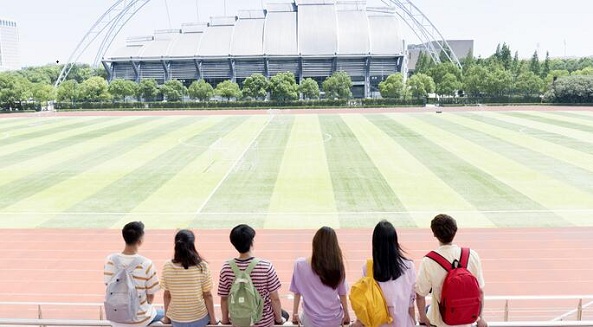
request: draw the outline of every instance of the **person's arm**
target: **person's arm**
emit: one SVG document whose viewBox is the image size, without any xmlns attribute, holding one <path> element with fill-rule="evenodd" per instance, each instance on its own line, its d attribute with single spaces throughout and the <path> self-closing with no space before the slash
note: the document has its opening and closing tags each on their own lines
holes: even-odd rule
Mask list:
<svg viewBox="0 0 593 327">
<path fill-rule="evenodd" d="M 293 304 L 293 308 L 292 323 L 295 325 L 299 325 L 300 323 L 299 311 L 299 307 L 300 303 L 301 295 L 297 293 L 295 293 L 294 296 Z"/>
<path fill-rule="evenodd" d="M 344 313 L 343 322 L 344 325 L 349 325 L 351 322 L 349 314 L 347 296 L 345 295 L 340 295 L 340 299 Z"/>
<path fill-rule="evenodd" d="M 417 323 L 415 313 L 415 308 L 414 306 L 410 306 L 408 310 L 408 312 L 411 318 L 414 323 L 415 326 Z"/>
<path fill-rule="evenodd" d="M 214 310 L 213 297 L 211 291 L 206 291 L 208 292 L 203 292 L 203 296 L 206 308 L 207 308 L 208 314 L 210 318 L 210 324 L 212 325 L 216 325 L 217 323 L 216 315 Z"/>
<path fill-rule="evenodd" d="M 482 289 L 480 289 L 480 293 L 482 306 L 480 309 L 480 313 L 477 322 L 477 327 L 486 327 L 488 326 L 487 322 L 483 317 L 482 312 L 483 314 L 484 298 L 484 293 Z"/>
<path fill-rule="evenodd" d="M 274 322 L 277 323 L 282 322 L 281 304 L 280 299 L 278 292 L 279 291 L 275 291 L 270 293 L 271 302 L 273 310 L 274 316 Z"/>
<path fill-rule="evenodd" d="M 171 299 L 171 295 L 169 291 L 167 290 L 165 290 L 163 296 L 164 314 L 164 316 L 162 320 L 163 323 L 170 323 L 170 319 L 167 316 L 168 307 L 169 307 Z"/>
<path fill-rule="evenodd" d="M 431 323 L 429 319 L 426 314 L 426 301 L 425 297 L 420 295 L 421 294 L 416 294 L 416 302 L 419 313 L 419 323 L 427 326 L 431 326 Z"/>
<path fill-rule="evenodd" d="M 221 308 L 221 315 L 222 315 L 221 319 L 221 323 L 225 325 L 230 325 L 229 315 L 228 306 L 228 296 L 221 296 L 221 300 L 220 304 Z"/>
</svg>

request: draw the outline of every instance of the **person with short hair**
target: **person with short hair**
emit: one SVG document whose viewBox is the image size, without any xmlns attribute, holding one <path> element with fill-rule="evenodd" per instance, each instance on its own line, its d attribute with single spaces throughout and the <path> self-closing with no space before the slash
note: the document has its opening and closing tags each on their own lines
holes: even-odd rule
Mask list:
<svg viewBox="0 0 593 327">
<path fill-rule="evenodd" d="M 342 254 L 335 231 L 329 227 L 322 227 L 316 232 L 312 242 L 312 257 L 296 259 L 294 267 L 290 289 L 294 294 L 293 311 L 292 321 L 295 325 L 300 323 L 304 327 L 327 326 L 337 326 L 350 324 L 350 318 L 348 310 L 347 294 L 348 290 L 345 279 L 345 269 Z M 299 316 L 299 306 L 301 298 L 303 299 L 303 312 Z"/>
<path fill-rule="evenodd" d="M 107 257 L 104 267 L 104 282 L 106 286 L 111 279 L 120 269 L 124 269 L 134 262 L 139 262 L 133 272 L 133 276 L 140 298 L 140 306 L 138 311 L 134 320 L 127 323 L 119 323 L 111 322 L 113 326 L 120 327 L 144 327 L 154 322 L 158 322 L 163 318 L 164 314 L 163 310 L 158 310 L 152 305 L 155 295 L 160 289 L 157 273 L 151 260 L 138 254 L 139 250 L 144 240 L 144 224 L 140 221 L 134 221 L 125 225 L 122 230 L 122 235 L 125 242 L 124 251 L 111 254 Z M 119 262 L 120 267 L 117 266 Z"/>
<path fill-rule="evenodd" d="M 267 327 L 283 323 L 281 304 L 278 292 L 281 286 L 275 269 L 271 262 L 259 258 L 259 261 L 251 273 L 251 280 L 262 298 L 264 304 L 262 318 L 253 326 L 260 327 Z M 245 270 L 254 258 L 253 252 L 254 248 L 254 240 L 256 233 L 253 228 L 245 224 L 241 224 L 233 228 L 230 233 L 230 241 L 239 254 L 237 258 L 232 259 L 236 264 L 240 270 Z M 225 262 L 221 268 L 218 289 L 218 294 L 221 298 L 221 323 L 227 325 L 232 323 L 229 316 L 229 298 L 231 287 L 235 277 L 232 269 L 228 262 Z"/>
<path fill-rule="evenodd" d="M 417 305 L 419 312 L 419 322 L 428 326 L 432 325 L 440 327 L 445 327 L 449 325 L 444 323 L 438 308 L 438 304 L 436 300 L 441 298 L 442 285 L 448 272 L 437 263 L 428 257 L 424 257 L 421 262 L 419 269 L 415 290 L 417 294 Z M 458 230 L 456 220 L 448 215 L 444 214 L 439 214 L 432 219 L 431 224 L 431 229 L 434 236 L 439 242 L 439 247 L 435 251 L 449 261 L 459 260 L 461 253 L 461 247 L 452 243 Z M 484 294 L 483 289 L 485 284 L 484 281 L 480 257 L 476 251 L 471 249 L 467 268 L 476 278 L 481 291 L 482 303 Z M 487 327 L 487 323 L 480 312 L 477 322 L 477 327 Z M 426 302 L 425 297 L 432 292 L 432 303 L 426 311 Z"/>
<path fill-rule="evenodd" d="M 165 262 L 161 275 L 161 287 L 164 291 L 164 304 L 165 314 L 164 323 L 171 323 L 173 327 L 203 327 L 209 324 L 213 325 L 217 324 L 212 295 L 212 278 L 209 266 L 199 254 L 195 246 L 195 234 L 190 230 L 184 229 L 178 231 L 175 236 L 174 254 L 173 259 Z"/>
</svg>

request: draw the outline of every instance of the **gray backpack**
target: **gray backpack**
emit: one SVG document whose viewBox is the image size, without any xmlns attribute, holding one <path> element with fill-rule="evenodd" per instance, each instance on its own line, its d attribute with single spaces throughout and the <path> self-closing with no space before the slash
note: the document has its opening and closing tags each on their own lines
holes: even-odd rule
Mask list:
<svg viewBox="0 0 593 327">
<path fill-rule="evenodd" d="M 118 323 L 131 323 L 135 322 L 140 306 L 140 294 L 136 289 L 136 285 L 134 280 L 133 273 L 137 265 L 142 264 L 143 258 L 135 258 L 126 268 L 122 265 L 119 256 L 115 255 L 112 259 L 116 270 L 116 272 L 107 285 L 104 306 L 107 320 Z"/>
<path fill-rule="evenodd" d="M 260 260 L 255 257 L 244 271 L 240 270 L 234 260 L 229 260 L 228 262 L 235 276 L 233 283 L 230 290 L 229 302 L 228 306 L 230 318 L 233 326 L 244 327 L 249 327 L 261 320 L 263 313 L 263 300 L 259 293 L 253 284 L 250 274 Z"/>
</svg>

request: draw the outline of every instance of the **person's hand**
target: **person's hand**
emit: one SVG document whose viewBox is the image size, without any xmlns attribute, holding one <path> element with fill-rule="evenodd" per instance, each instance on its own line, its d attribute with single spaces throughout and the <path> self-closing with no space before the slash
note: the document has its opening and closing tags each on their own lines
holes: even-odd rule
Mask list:
<svg viewBox="0 0 593 327">
<path fill-rule="evenodd" d="M 486 320 L 481 317 L 479 317 L 479 318 L 476 324 L 477 324 L 477 327 L 487 327 L 488 325 L 486 321 Z"/>
<path fill-rule="evenodd" d="M 164 324 L 171 324 L 171 320 L 167 317 L 166 316 L 162 318 L 161 321 Z"/>
<path fill-rule="evenodd" d="M 213 320 L 211 319 L 209 323 L 209 325 L 217 325 L 221 322 L 220 321 L 216 321 L 215 319 Z"/>
<path fill-rule="evenodd" d="M 343 324 L 344 326 L 348 326 L 351 322 L 351 320 L 349 315 L 346 311 L 343 318 Z"/>
<path fill-rule="evenodd" d="M 231 325 L 230 321 L 227 319 L 225 322 L 224 318 L 222 321 L 221 319 L 221 324 L 224 325 Z"/>
<path fill-rule="evenodd" d="M 293 325 L 299 325 L 299 327 L 301 323 L 299 314 L 297 313 L 293 313 L 292 317 L 292 321 L 291 321 Z"/>
<path fill-rule="evenodd" d="M 430 319 L 428 318 L 426 314 L 423 314 L 419 316 L 419 323 L 420 325 L 424 325 L 428 327 L 432 326 L 431 325 Z"/>
</svg>

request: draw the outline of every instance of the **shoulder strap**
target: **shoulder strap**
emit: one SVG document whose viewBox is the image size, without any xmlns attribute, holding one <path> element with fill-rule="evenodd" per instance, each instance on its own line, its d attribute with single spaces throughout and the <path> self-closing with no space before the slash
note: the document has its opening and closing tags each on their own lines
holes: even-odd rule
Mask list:
<svg viewBox="0 0 593 327">
<path fill-rule="evenodd" d="M 227 261 L 227 262 L 231 268 L 235 276 L 237 276 L 241 271 L 238 267 L 234 259 L 231 259 Z"/>
<path fill-rule="evenodd" d="M 245 270 L 245 272 L 249 275 L 251 275 L 251 273 L 258 263 L 259 263 L 260 259 L 254 257 L 248 266 Z"/>
<path fill-rule="evenodd" d="M 468 248 L 462 248 L 459 262 L 460 266 L 458 267 L 468 268 L 468 265 L 470 253 L 470 249 Z"/>
<path fill-rule="evenodd" d="M 370 277 L 374 278 L 373 264 L 373 260 L 371 259 L 367 259 L 366 266 L 367 270 L 366 273 L 367 277 Z"/>
<path fill-rule="evenodd" d="M 142 263 L 143 259 L 142 257 L 138 257 L 134 259 L 133 259 L 131 263 L 130 263 L 126 269 L 127 272 L 129 273 L 133 273 L 137 266 Z"/>
<path fill-rule="evenodd" d="M 452 264 L 445 258 L 441 255 L 435 251 L 431 251 L 425 256 L 435 261 L 436 262 L 444 269 L 448 272 L 452 270 Z"/>
</svg>

